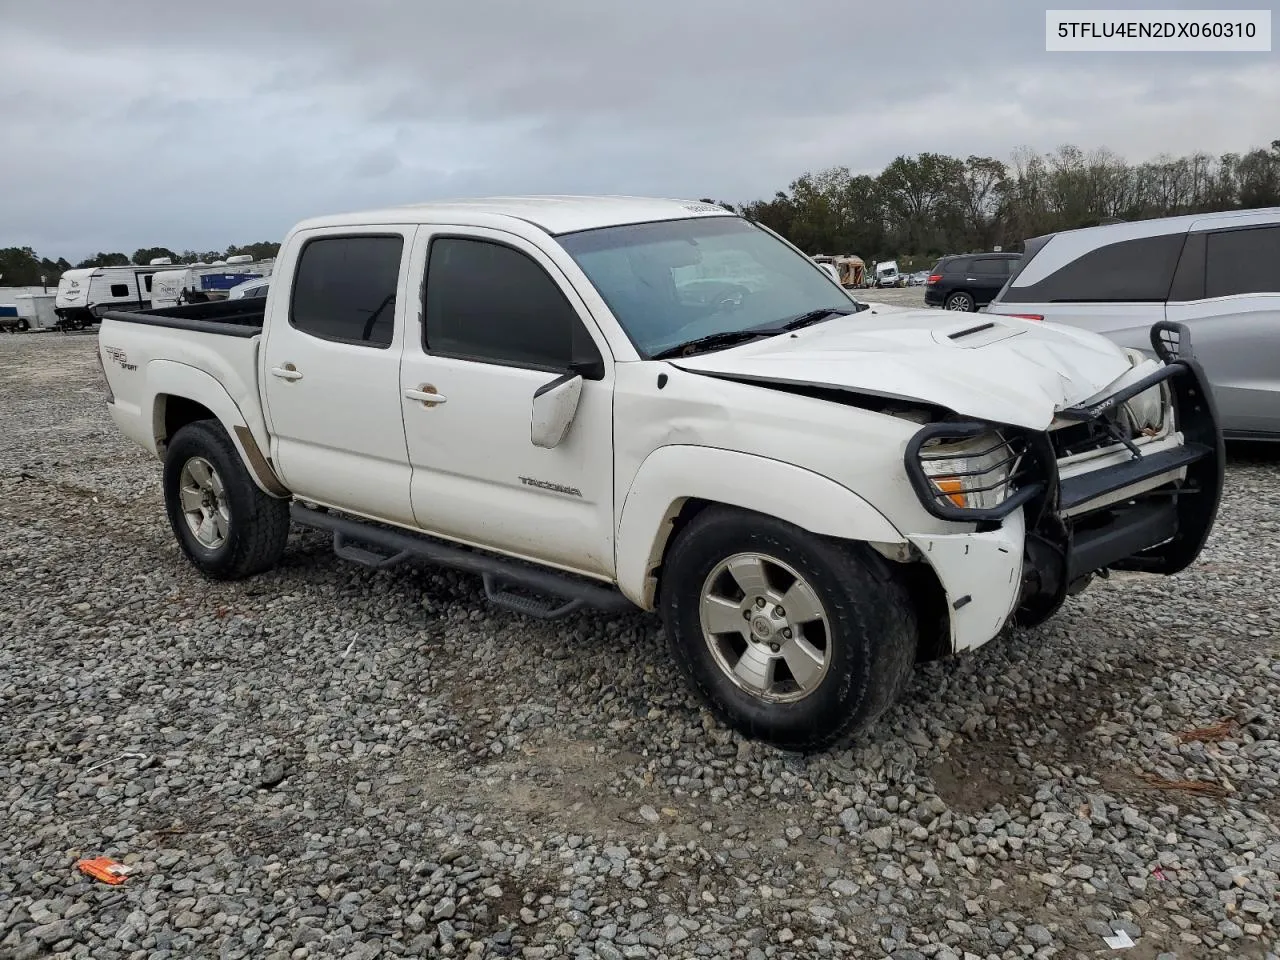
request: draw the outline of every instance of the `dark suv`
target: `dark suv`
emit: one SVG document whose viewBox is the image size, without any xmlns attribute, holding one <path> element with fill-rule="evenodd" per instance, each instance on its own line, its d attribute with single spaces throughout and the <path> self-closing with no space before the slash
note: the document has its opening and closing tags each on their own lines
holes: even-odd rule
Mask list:
<svg viewBox="0 0 1280 960">
<path fill-rule="evenodd" d="M 972 312 L 990 303 L 1006 283 L 1010 275 L 1015 272 L 1022 255 L 1014 253 L 983 253 L 943 257 L 936 263 L 926 282 L 924 298 L 927 305 L 944 307 L 949 310 Z"/>
</svg>

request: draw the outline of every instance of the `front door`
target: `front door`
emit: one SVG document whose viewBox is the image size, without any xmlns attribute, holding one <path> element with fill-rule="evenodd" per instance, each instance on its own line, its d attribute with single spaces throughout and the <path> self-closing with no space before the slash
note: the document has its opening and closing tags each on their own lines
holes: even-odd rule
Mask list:
<svg viewBox="0 0 1280 960">
<path fill-rule="evenodd" d="M 399 368 L 405 322 L 404 265 L 409 258 L 416 227 L 378 228 L 366 233 L 348 228 L 322 229 L 306 233 L 285 252 L 268 305 L 259 375 L 263 388 L 274 463 L 284 483 L 296 496 L 373 518 L 412 526 L 410 475 L 399 391 Z"/>
<path fill-rule="evenodd" d="M 612 360 L 583 303 L 558 267 L 533 245 L 513 235 L 494 230 L 423 227 L 411 274 L 425 277 L 421 326 L 406 336 L 400 378 L 406 439 L 412 468 L 412 506 L 420 528 L 445 537 L 601 577 L 613 575 Z M 533 401 L 537 390 L 563 376 L 575 361 L 585 373 L 578 408 L 564 439 L 554 448 L 537 447 L 531 440 Z"/>
</svg>

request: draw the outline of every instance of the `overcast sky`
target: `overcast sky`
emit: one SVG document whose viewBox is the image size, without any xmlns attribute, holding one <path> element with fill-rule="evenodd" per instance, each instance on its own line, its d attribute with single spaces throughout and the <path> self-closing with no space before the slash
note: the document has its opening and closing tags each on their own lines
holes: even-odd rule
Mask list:
<svg viewBox="0 0 1280 960">
<path fill-rule="evenodd" d="M 1108 146 L 1135 161 L 1170 153 L 1241 151 L 1280 138 L 1280 62 L 1275 54 L 1046 54 L 1043 5 L 1021 0 L 814 2 L 807 0 L 223 0 L 210 4 L 162 4 L 149 0 L 0 0 L 0 246 L 30 245 L 43 255 L 71 258 L 150 245 L 203 249 L 281 237 L 296 220 L 312 215 L 457 196 L 514 193 L 630 193 L 741 201 L 769 195 L 805 171 L 838 164 L 873 173 L 897 155 L 926 151 L 1007 157 L 1015 147 Z"/>
</svg>

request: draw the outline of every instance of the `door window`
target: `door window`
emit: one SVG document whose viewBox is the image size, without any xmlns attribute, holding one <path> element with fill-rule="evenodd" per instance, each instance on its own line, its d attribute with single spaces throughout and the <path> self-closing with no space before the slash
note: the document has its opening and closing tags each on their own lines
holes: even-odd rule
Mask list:
<svg viewBox="0 0 1280 960">
<path fill-rule="evenodd" d="M 471 238 L 443 237 L 432 240 L 429 252 L 424 301 L 424 349 L 433 354 L 530 368 L 564 372 L 575 362 L 585 366 L 598 365 L 601 357 L 563 291 L 545 270 L 524 253 L 503 244 Z"/>
<path fill-rule="evenodd" d="M 1007 277 L 1006 261 L 1001 258 L 979 258 L 974 260 L 969 271 L 975 275 L 987 277 Z"/>
<path fill-rule="evenodd" d="M 386 349 L 390 343 L 394 328 L 395 304 L 403 243 L 402 236 L 359 236 L 323 237 L 309 240 L 302 250 L 295 272 L 290 318 L 291 325 L 302 332 L 323 339 Z"/>
<path fill-rule="evenodd" d="M 1210 298 L 1237 294 L 1260 293 L 1280 293 L 1280 225 L 1267 227 L 1224 231 L 1208 234 L 1205 285 L 1205 296 Z"/>
<path fill-rule="evenodd" d="M 1166 234 L 1119 241 L 1094 249 L 1033 284 L 1007 287 L 1002 296 L 1004 302 L 1163 302 L 1168 294 L 1186 234 Z"/>
</svg>

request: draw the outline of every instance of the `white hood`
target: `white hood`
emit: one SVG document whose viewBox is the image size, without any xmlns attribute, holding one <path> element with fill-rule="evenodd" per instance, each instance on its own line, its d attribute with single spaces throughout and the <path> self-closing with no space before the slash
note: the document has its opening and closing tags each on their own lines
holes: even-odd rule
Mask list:
<svg viewBox="0 0 1280 960">
<path fill-rule="evenodd" d="M 1120 348 L 1103 337 L 1075 328 L 986 314 L 957 315 L 945 311 L 911 310 L 881 315 L 874 309 L 725 350 L 670 361 L 682 369 L 750 381 L 828 386 L 873 395 L 928 402 L 974 418 L 1042 430 L 1047 428 L 1057 411 L 1095 397 L 1132 369 L 1130 360 Z"/>
</svg>

